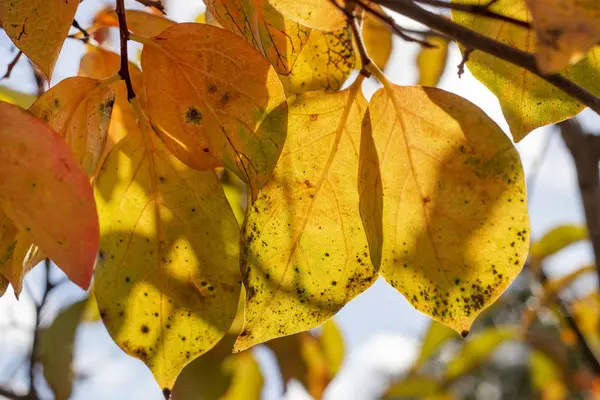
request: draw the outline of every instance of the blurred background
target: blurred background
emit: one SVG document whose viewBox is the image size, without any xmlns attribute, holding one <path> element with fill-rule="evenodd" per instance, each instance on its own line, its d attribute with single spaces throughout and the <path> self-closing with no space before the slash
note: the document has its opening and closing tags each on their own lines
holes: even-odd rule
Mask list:
<svg viewBox="0 0 600 400">
<path fill-rule="evenodd" d="M 556 126 L 538 129 L 517 145 L 527 177 L 533 248 L 526 268 L 500 300 L 480 317 L 466 340 L 413 309 L 404 297 L 381 279 L 341 310 L 331 322 L 313 332 L 280 339 L 233 357 L 224 346 L 219 346 L 186 369 L 173 394 L 174 399 L 217 399 L 225 393 L 231 398 L 302 399 L 454 398 L 459 399 L 578 399 L 600 397 L 599 365 L 597 360 L 599 305 L 593 253 L 586 237 L 585 223 L 573 161 Z M 115 345 L 100 322 L 92 302 L 53 265 L 42 263 L 29 273 L 18 302 L 10 289 L 0 300 L 0 387 L 16 393 L 27 393 L 32 380 L 41 399 L 163 399 L 162 392 L 142 362 L 125 354 Z M 459 79 L 457 71 L 462 58 L 455 44 L 450 44 L 438 87 L 458 94 L 477 104 L 508 133 L 497 99 L 467 71 Z M 393 36 L 393 50 L 384 71 L 392 82 L 403 85 L 417 84 L 423 77 L 416 60 L 422 47 Z M 10 78 L 0 81 L 0 99 L 29 106 L 39 89 L 32 68 L 24 56 L 13 69 Z M 66 40 L 50 86 L 78 73 L 79 60 L 87 48 L 80 40 Z M 168 17 L 178 22 L 193 21 L 205 10 L 201 1 L 166 0 Z M 85 0 L 75 18 L 82 27 L 90 27 L 95 15 L 106 7 L 115 5 L 102 0 Z M 4 33 L 0 31 L 0 74 L 18 52 Z M 585 110 L 578 119 L 589 133 L 599 125 L 600 117 Z M 379 86 L 373 79 L 363 85 L 368 99 Z M 104 45 L 117 50 L 117 30 L 113 30 Z M 407 28 L 421 28 L 416 24 L 398 17 L 397 21 Z M 126 6 L 139 9 L 140 5 L 130 0 Z M 139 46 L 131 44 L 132 55 L 138 54 Z M 229 182 L 230 190 L 236 191 L 236 182 Z"/>
</svg>

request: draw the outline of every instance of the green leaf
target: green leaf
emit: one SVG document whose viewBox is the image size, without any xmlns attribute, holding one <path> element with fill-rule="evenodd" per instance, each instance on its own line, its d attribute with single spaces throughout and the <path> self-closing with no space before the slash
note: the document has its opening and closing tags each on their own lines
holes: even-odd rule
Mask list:
<svg viewBox="0 0 600 400">
<path fill-rule="evenodd" d="M 211 349 L 227 332 L 235 316 L 239 298 L 240 280 L 238 261 L 239 228 L 214 171 L 203 172 L 189 169 L 170 154 L 155 134 L 144 124 L 143 129 L 131 132 L 115 146 L 105 163 L 96 185 L 96 198 L 101 225 L 100 261 L 96 271 L 95 290 L 100 315 L 110 334 L 119 346 L 130 355 L 140 358 L 150 369 L 165 393 L 170 392 L 180 371 L 195 358 Z"/>
<path fill-rule="evenodd" d="M 241 262 L 243 279 L 247 290 L 245 326 L 237 341 L 234 349 L 238 351 L 269 340 L 317 327 L 330 318 L 349 301 L 370 286 L 376 278 L 377 270 L 370 265 L 367 243 L 357 210 L 359 198 L 356 188 L 360 126 L 366 103 L 359 91 L 358 85 L 354 84 L 351 88 L 340 92 L 312 92 L 299 95 L 290 101 L 288 136 L 282 154 L 271 179 L 259 193 L 257 199 L 249 209 L 243 229 Z"/>
<path fill-rule="evenodd" d="M 390 388 L 388 388 L 384 396 L 384 399 L 409 398 L 419 398 L 423 399 L 436 394 L 442 390 L 439 380 L 430 377 L 412 376 L 411 377 L 407 377 L 400 381 L 393 383 Z"/>
<path fill-rule="evenodd" d="M 470 55 L 466 64 L 471 73 L 491 91 L 497 96 L 515 141 L 519 142 L 531 131 L 542 126 L 562 121 L 575 115 L 584 109 L 583 105 L 552 85 L 528 71 L 480 51 L 475 51 Z M 536 39 L 533 31 L 499 20 L 457 11 L 452 11 L 453 21 L 506 44 L 530 53 L 536 53 Z M 564 72 L 566 78 L 600 96 L 600 81 L 596 78 L 600 73 L 600 49 L 596 48 L 588 53 L 587 57 Z M 489 7 L 490 11 L 524 21 L 530 21 L 531 17 L 524 0 L 498 0 Z M 487 4 L 487 0 L 452 0 L 453 2 L 463 4 Z"/>
<path fill-rule="evenodd" d="M 531 245 L 530 255 L 540 260 L 541 260 L 556 253 L 574 243 L 588 239 L 588 234 L 587 227 L 583 225 L 562 225 L 554 228 L 549 231 Z"/>
<path fill-rule="evenodd" d="M 402 87 L 385 82 L 385 89 L 380 89 L 372 98 L 364 121 L 361 145 L 360 210 L 367 231 L 372 258 L 376 266 L 381 258 L 381 275 L 407 298 L 416 309 L 465 335 L 476 317 L 499 297 L 521 270 L 526 258 L 529 244 L 529 227 L 523 171 L 518 153 L 508 138 L 492 120 L 476 106 L 462 98 L 439 89 L 418 86 Z"/>
</svg>

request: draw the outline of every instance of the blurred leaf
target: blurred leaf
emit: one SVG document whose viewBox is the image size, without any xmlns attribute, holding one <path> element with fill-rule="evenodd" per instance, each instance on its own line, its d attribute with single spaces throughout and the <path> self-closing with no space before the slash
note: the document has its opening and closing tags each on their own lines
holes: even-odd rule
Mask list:
<svg viewBox="0 0 600 400">
<path fill-rule="evenodd" d="M 126 10 L 127 28 L 132 32 L 139 35 L 147 37 L 152 37 L 161 33 L 162 31 L 175 24 L 175 22 L 161 15 L 158 15 L 138 10 Z M 106 8 L 96 15 L 93 23 L 98 26 L 113 27 L 119 28 L 119 24 L 116 12 L 111 8 Z"/>
<path fill-rule="evenodd" d="M 236 355 L 230 359 L 230 368 L 234 371 L 232 381 L 230 387 L 223 398 L 226 400 L 259 400 L 262 391 L 264 380 L 258 364 L 251 352 L 247 351 L 236 354 Z"/>
<path fill-rule="evenodd" d="M 448 364 L 446 372 L 446 379 L 451 380 L 468 373 L 479 366 L 490 358 L 497 347 L 507 341 L 517 339 L 518 337 L 518 332 L 516 327 L 500 327 L 496 328 L 490 328 L 476 335 L 464 345 L 460 352 Z"/>
<path fill-rule="evenodd" d="M 433 378 L 416 376 L 414 377 L 408 377 L 401 381 L 393 383 L 393 385 L 385 392 L 384 399 L 405 398 L 409 397 L 424 398 L 435 395 L 437 393 L 442 389 L 439 381 Z"/>
<path fill-rule="evenodd" d="M 560 278 L 548 281 L 544 286 L 546 296 L 550 300 L 562 290 L 567 287 L 577 279 L 583 275 L 590 273 L 596 272 L 596 265 L 589 265 L 580 268 Z"/>
<path fill-rule="evenodd" d="M 343 364 L 345 349 L 343 336 L 337 323 L 333 319 L 329 319 L 321 328 L 321 331 L 318 339 L 326 357 L 330 378 L 333 378 L 338 372 Z"/>
<path fill-rule="evenodd" d="M 588 342 L 596 351 L 600 351 L 600 338 L 599 334 L 600 330 L 600 293 L 595 292 L 578 299 L 571 303 L 571 314 L 576 321 L 581 331 L 588 341 Z"/>
<path fill-rule="evenodd" d="M 419 70 L 419 79 L 418 84 L 425 86 L 437 86 L 446 66 L 448 58 L 448 51 L 449 43 L 447 39 L 436 35 L 428 35 L 424 37 L 427 42 L 435 46 L 434 48 L 421 47 L 420 51 L 417 57 L 417 66 Z"/>
<path fill-rule="evenodd" d="M 364 21 L 362 29 L 363 39 L 367 52 L 379 69 L 384 70 L 389 60 L 393 47 L 393 42 L 392 33 L 389 27 L 373 14 L 369 12 L 365 14 Z M 384 14 L 384 12 L 379 5 L 374 4 L 372 8 Z M 357 60 L 360 65 L 360 59 L 358 56 Z"/>
<path fill-rule="evenodd" d="M 37 98 L 35 95 L 20 92 L 9 88 L 5 86 L 0 86 L 0 100 L 8 103 L 17 105 L 23 109 L 27 109 L 34 103 Z"/>
<path fill-rule="evenodd" d="M 461 337 L 452 329 L 442 324 L 432 320 L 430 326 L 422 343 L 420 354 L 413 368 L 416 369 L 423 365 L 429 358 L 439 351 L 440 347 L 450 339 L 457 339 Z"/>
<path fill-rule="evenodd" d="M 530 252 L 530 256 L 542 259 L 554 254 L 568 246 L 579 241 L 584 240 L 588 238 L 588 234 L 586 226 L 582 225 L 561 225 L 550 230 L 539 239 L 532 244 Z"/>
</svg>

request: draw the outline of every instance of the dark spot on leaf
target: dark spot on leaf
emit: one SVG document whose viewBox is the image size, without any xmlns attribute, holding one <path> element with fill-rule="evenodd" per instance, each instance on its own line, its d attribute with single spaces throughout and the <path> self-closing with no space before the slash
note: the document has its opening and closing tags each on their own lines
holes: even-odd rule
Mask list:
<svg viewBox="0 0 600 400">
<path fill-rule="evenodd" d="M 461 333 L 462 338 L 466 338 L 468 336 L 469 332 L 470 331 L 465 330 L 464 329 Z"/>
<path fill-rule="evenodd" d="M 144 334 L 148 334 L 149 332 L 149 327 L 146 325 L 142 325 L 140 329 L 140 331 Z"/>
<path fill-rule="evenodd" d="M 189 123 L 194 124 L 196 125 L 200 123 L 202 119 L 202 115 L 198 109 L 193 106 L 190 106 L 186 112 L 186 122 Z"/>
</svg>

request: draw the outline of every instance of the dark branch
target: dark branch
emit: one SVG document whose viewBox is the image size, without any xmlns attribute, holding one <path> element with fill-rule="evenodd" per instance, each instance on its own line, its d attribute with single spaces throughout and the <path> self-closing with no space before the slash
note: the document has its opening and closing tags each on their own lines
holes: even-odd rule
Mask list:
<svg viewBox="0 0 600 400">
<path fill-rule="evenodd" d="M 86 30 L 81 27 L 77 21 L 78 20 L 73 20 L 72 25 L 75 28 L 83 34 L 84 38 L 83 40 L 84 42 L 88 40 L 90 36 L 90 35 Z"/>
<path fill-rule="evenodd" d="M 4 79 L 8 79 L 10 76 L 13 70 L 20 58 L 23 53 L 20 49 L 12 61 L 8 64 L 6 73 L 0 78 L 0 81 Z"/>
<path fill-rule="evenodd" d="M 589 236 L 593 248 L 598 274 L 599 284 L 600 282 L 600 178 L 598 168 L 598 164 L 600 157 L 600 152 L 598 152 L 598 137 L 585 133 L 583 129 L 575 119 L 571 119 L 558 124 L 560 128 L 562 137 L 572 156 L 576 169 L 581 197 L 588 228 Z"/>
<path fill-rule="evenodd" d="M 149 7 L 153 7 L 160 11 L 161 13 L 166 14 L 164 7 L 161 0 L 135 0 L 139 3 L 144 5 L 145 6 Z"/>
<path fill-rule="evenodd" d="M 416 2 L 433 6 L 465 12 L 471 14 L 507 22 L 527 29 L 531 29 L 531 25 L 529 22 L 520 20 L 496 13 L 490 10 L 489 8 L 496 0 L 492 0 L 489 4 L 480 5 L 453 3 L 440 0 L 415 0 Z"/>
<path fill-rule="evenodd" d="M 21 395 L 14 393 L 14 392 L 4 388 L 0 387 L 0 397 L 6 398 L 12 400 L 27 400 L 29 397 L 26 395 Z"/>
<path fill-rule="evenodd" d="M 117 0 L 116 5 L 116 12 L 118 17 L 120 34 L 120 68 L 118 73 L 125 82 L 127 90 L 127 97 L 130 102 L 136 95 L 133 88 L 130 75 L 128 61 L 128 49 L 129 31 L 127 25 L 125 9 L 124 4 L 124 0 Z"/>
<path fill-rule="evenodd" d="M 408 0 L 372 0 L 375 2 L 407 17 L 445 34 L 469 48 L 482 51 L 521 67 L 540 77 L 592 109 L 600 116 L 600 99 L 587 90 L 559 74 L 544 75 L 537 67 L 534 55 L 506 45 L 453 22 L 442 16 L 424 9 L 413 2 Z M 366 4 L 360 0 L 354 0 L 369 12 L 373 13 L 372 9 Z"/>
</svg>

